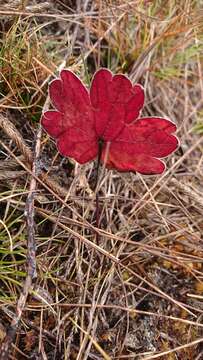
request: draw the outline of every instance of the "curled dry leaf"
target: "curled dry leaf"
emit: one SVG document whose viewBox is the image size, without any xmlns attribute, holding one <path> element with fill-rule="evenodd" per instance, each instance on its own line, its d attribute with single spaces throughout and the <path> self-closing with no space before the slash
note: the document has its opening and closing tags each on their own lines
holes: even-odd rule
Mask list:
<svg viewBox="0 0 203 360">
<path fill-rule="evenodd" d="M 68 70 L 62 70 L 60 74 L 60 78 L 52 81 L 49 86 L 50 97 L 55 110 L 46 111 L 42 116 L 42 125 L 49 135 L 56 139 L 57 147 L 60 153 L 64 156 L 73 158 L 81 164 L 88 162 L 96 158 L 101 147 L 102 147 L 101 159 L 107 168 L 116 169 L 119 171 L 131 171 L 138 172 L 142 174 L 159 174 L 163 172 L 165 168 L 165 163 L 159 159 L 167 156 L 177 149 L 179 142 L 177 138 L 174 134 L 176 130 L 176 125 L 171 121 L 167 119 L 156 117 L 152 117 L 140 118 L 140 112 L 144 104 L 144 91 L 141 85 L 137 84 L 133 85 L 129 79 L 123 74 L 112 75 L 110 71 L 102 68 L 96 72 L 93 78 L 91 86 L 89 91 L 77 76 L 72 72 Z"/>
</svg>

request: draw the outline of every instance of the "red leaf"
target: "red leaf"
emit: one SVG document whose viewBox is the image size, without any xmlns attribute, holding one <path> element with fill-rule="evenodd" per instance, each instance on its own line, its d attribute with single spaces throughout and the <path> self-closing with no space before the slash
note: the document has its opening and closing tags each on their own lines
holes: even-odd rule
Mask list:
<svg viewBox="0 0 203 360">
<path fill-rule="evenodd" d="M 52 81 L 49 87 L 50 96 L 52 103 L 57 110 L 47 111 L 42 115 L 42 125 L 49 134 L 56 139 L 59 152 L 63 155 L 71 157 L 82 164 L 95 159 L 98 153 L 100 139 L 103 143 L 102 160 L 108 168 L 114 168 L 120 171 L 137 171 L 143 174 L 158 174 L 163 172 L 165 168 L 164 163 L 158 159 L 168 155 L 178 148 L 178 139 L 173 134 L 176 130 L 176 125 L 169 120 L 155 117 L 151 118 L 143 118 L 137 119 L 144 104 L 144 93 L 143 88 L 139 85 L 133 85 L 127 77 L 121 74 L 113 76 L 109 70 L 105 69 L 100 69 L 95 75 L 92 82 L 90 90 L 90 96 L 87 89 L 77 76 L 68 70 L 62 70 L 60 74 L 60 78 Z"/>
<path fill-rule="evenodd" d="M 110 150 L 108 159 L 106 163 L 106 167 L 110 169 L 117 169 L 117 170 L 122 172 L 131 171 L 135 172 L 135 168 L 137 170 L 136 171 L 142 174 L 161 174 L 165 169 L 165 164 L 160 160 L 156 158 L 151 157 L 145 154 L 140 154 L 133 157 L 129 155 L 125 152 L 121 158 L 120 153 L 112 153 Z"/>
<path fill-rule="evenodd" d="M 62 131 L 63 131 L 62 126 L 62 120 L 63 118 L 61 113 L 57 111 L 53 111 L 53 110 L 51 111 L 46 111 L 43 116 L 41 121 L 44 128 L 48 133 L 50 135 L 53 137 L 58 138 Z"/>
<path fill-rule="evenodd" d="M 129 123 L 133 121 L 137 118 L 144 103 L 144 93 L 143 88 L 139 85 L 132 86 L 132 84 L 128 78 L 122 74 L 113 76 L 109 70 L 106 69 L 102 69 L 97 71 L 93 79 L 90 91 L 90 97 L 94 110 L 95 126 L 97 134 L 107 141 L 112 141 L 120 132 L 126 123 Z"/>
<path fill-rule="evenodd" d="M 53 137 L 57 139 L 57 146 L 59 151 L 62 155 L 71 157 L 82 164 L 94 159 L 97 154 L 97 136 L 94 127 L 94 119 L 89 94 L 86 88 L 76 75 L 67 70 L 62 70 L 60 74 L 60 79 L 53 80 L 50 84 L 49 89 L 50 96 L 52 103 L 58 111 L 48 111 L 43 114 L 41 122 L 45 130 Z"/>
<path fill-rule="evenodd" d="M 83 164 L 87 162 L 96 158 L 98 150 L 98 144 L 96 138 L 90 133 L 89 135 L 87 132 L 83 131 L 83 129 L 75 127 L 70 127 L 72 128 L 69 128 L 61 134 L 57 140 L 57 146 L 59 151 L 62 155 L 71 157 L 73 158 L 80 163 Z"/>
</svg>

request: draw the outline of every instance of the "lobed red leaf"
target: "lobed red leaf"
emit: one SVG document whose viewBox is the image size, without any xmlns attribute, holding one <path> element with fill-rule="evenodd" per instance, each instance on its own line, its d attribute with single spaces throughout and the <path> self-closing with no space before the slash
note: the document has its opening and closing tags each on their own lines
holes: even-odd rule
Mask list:
<svg viewBox="0 0 203 360">
<path fill-rule="evenodd" d="M 138 118 L 144 103 L 144 90 L 139 84 L 132 85 L 131 81 L 123 74 L 113 75 L 108 69 L 101 69 L 94 75 L 89 93 L 85 86 L 75 74 L 68 70 L 62 70 L 60 74 L 60 78 L 52 81 L 49 87 L 50 96 L 52 103 L 56 110 L 46 111 L 42 116 L 42 124 L 44 128 L 52 137 L 56 139 L 59 152 L 63 155 L 71 157 L 82 164 L 95 159 L 98 153 L 100 139 L 103 143 L 102 160 L 107 168 L 114 168 L 120 171 L 135 171 L 145 174 L 159 174 L 164 171 L 165 165 L 160 159 L 168 155 L 177 149 L 179 143 L 177 137 L 172 134 L 176 131 L 176 125 L 171 120 L 156 117 L 146 118 Z"/>
</svg>

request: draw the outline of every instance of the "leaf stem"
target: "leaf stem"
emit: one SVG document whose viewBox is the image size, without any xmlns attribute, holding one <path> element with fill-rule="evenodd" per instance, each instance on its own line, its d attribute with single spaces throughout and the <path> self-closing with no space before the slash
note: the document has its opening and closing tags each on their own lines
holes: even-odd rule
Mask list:
<svg viewBox="0 0 203 360">
<path fill-rule="evenodd" d="M 99 139 L 98 144 L 98 153 L 96 169 L 95 189 L 96 201 L 96 227 L 99 228 L 100 222 L 100 213 L 99 198 L 98 187 L 99 173 L 99 169 L 101 162 L 101 158 L 103 146 L 104 143 L 102 139 Z M 98 244 L 99 237 L 98 232 L 96 235 L 96 241 Z"/>
</svg>

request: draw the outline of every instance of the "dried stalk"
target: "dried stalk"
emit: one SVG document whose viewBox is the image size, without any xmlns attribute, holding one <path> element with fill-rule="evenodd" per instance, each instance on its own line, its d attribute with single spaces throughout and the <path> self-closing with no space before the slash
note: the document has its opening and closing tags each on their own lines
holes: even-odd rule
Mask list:
<svg viewBox="0 0 203 360">
<path fill-rule="evenodd" d="M 38 171 L 38 161 L 40 154 L 41 131 L 41 127 L 39 127 L 36 138 L 34 157 L 32 168 L 33 177 L 31 179 L 29 191 L 27 198 L 25 210 L 25 214 L 27 225 L 27 274 L 25 282 L 23 288 L 22 292 L 18 300 L 16 310 L 16 315 L 12 321 L 6 336 L 2 342 L 1 347 L 0 360 L 4 360 L 8 359 L 11 348 L 12 349 L 11 345 L 15 338 L 17 330 L 19 326 L 22 316 L 22 314 L 26 304 L 27 298 L 33 287 L 33 279 L 37 276 L 36 269 L 36 259 L 35 254 L 36 250 L 35 241 L 35 224 L 34 219 L 35 213 L 34 204 L 35 192 L 37 187 L 37 183 L 36 178 Z M 23 141 L 21 143 L 19 140 L 19 136 L 13 133 L 13 127 L 10 123 L 7 128 L 8 133 L 16 138 L 16 144 L 17 142 L 26 153 L 25 158 L 31 162 L 31 152 L 27 149 Z"/>
</svg>

